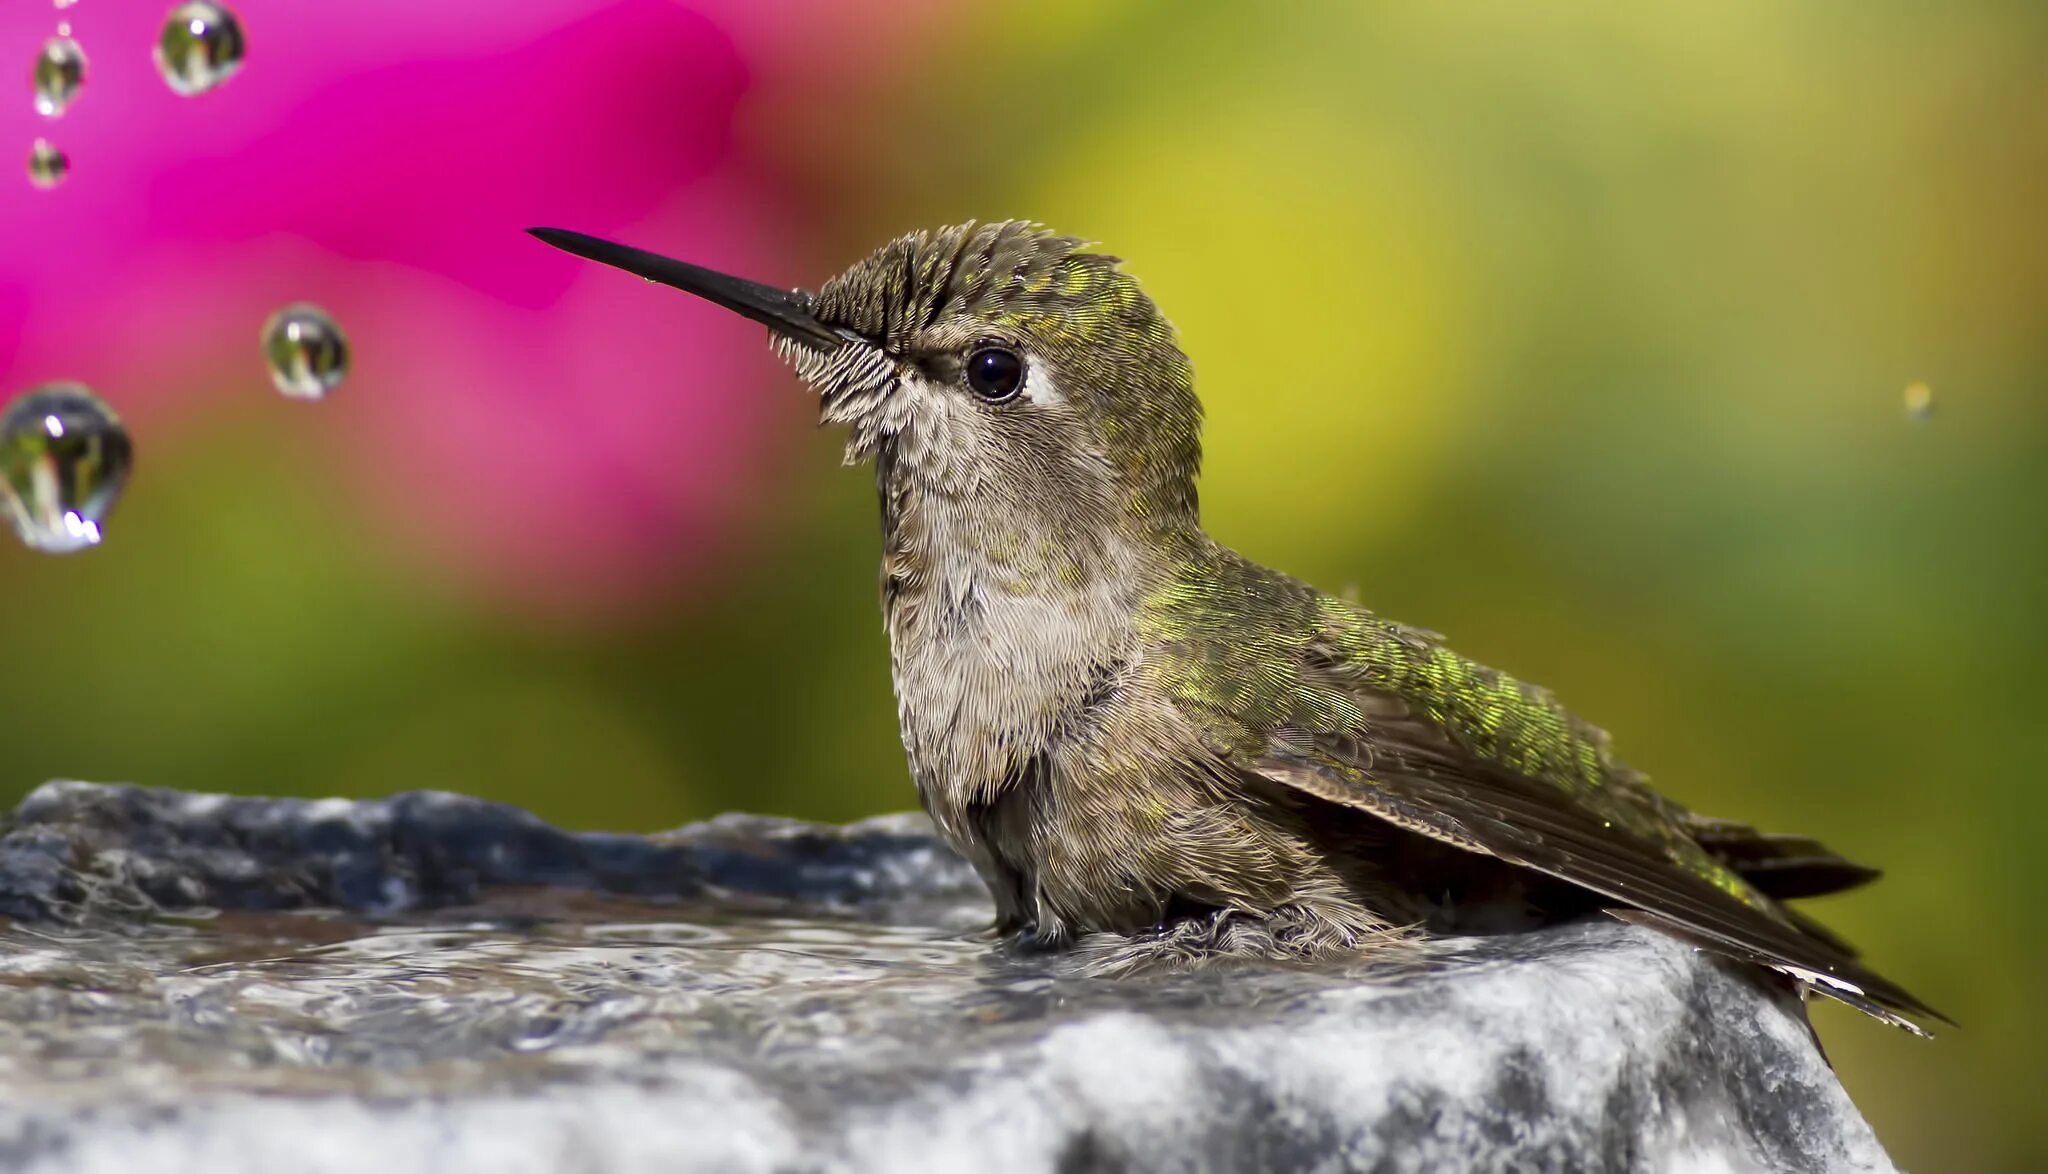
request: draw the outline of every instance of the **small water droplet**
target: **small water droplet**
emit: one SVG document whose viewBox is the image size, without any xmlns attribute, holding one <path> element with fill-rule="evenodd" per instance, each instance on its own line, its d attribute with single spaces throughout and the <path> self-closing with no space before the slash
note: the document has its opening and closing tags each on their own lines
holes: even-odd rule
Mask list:
<svg viewBox="0 0 2048 1174">
<path fill-rule="evenodd" d="M 1903 405 L 1908 418 L 1916 422 L 1924 422 L 1932 417 L 1934 410 L 1934 397 L 1930 386 L 1925 381 L 1916 381 L 1906 387 L 1903 394 Z"/>
<path fill-rule="evenodd" d="M 43 45 L 33 67 L 32 76 L 35 110 L 45 117 L 59 117 L 78 93 L 83 84 L 87 62 L 81 46 L 68 36 L 68 27 L 60 25 L 60 35 L 49 39 Z"/>
<path fill-rule="evenodd" d="M 348 371 L 351 356 L 347 338 L 332 318 L 317 306 L 301 302 L 279 309 L 265 322 L 262 334 L 264 356 L 274 385 L 286 396 L 302 399 L 321 399 L 341 383 Z"/>
<path fill-rule="evenodd" d="M 41 189 L 52 189 L 67 176 L 70 168 L 70 161 L 65 153 L 45 140 L 38 138 L 33 145 L 27 161 L 27 174 L 32 184 Z"/>
<path fill-rule="evenodd" d="M 72 34 L 71 24 L 67 21 L 60 21 L 57 27 L 57 36 L 69 38 Z"/>
<path fill-rule="evenodd" d="M 100 544 L 104 520 L 119 497 L 133 464 L 130 437 L 114 412 L 80 383 L 61 382 L 42 385 L 18 397 L 0 417 L 0 508 L 26 546 L 45 553 L 70 553 Z"/>
<path fill-rule="evenodd" d="M 60 10 L 68 8 L 77 1 L 75 0 L 55 0 L 55 7 Z"/>
<path fill-rule="evenodd" d="M 155 54 L 158 67 L 170 88 L 181 96 L 192 96 L 211 90 L 231 77 L 241 67 L 247 47 L 239 21 L 230 10 L 206 0 L 191 0 L 174 8 L 166 19 Z"/>
</svg>

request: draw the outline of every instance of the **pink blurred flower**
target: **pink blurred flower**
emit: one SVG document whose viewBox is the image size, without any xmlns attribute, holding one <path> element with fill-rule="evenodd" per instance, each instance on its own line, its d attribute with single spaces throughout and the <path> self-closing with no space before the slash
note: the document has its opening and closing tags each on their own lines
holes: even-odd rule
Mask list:
<svg viewBox="0 0 2048 1174">
<path fill-rule="evenodd" d="M 306 408 L 306 427 L 341 430 L 386 516 L 463 579 L 532 603 L 603 607 L 671 578 L 744 518 L 735 510 L 790 415 L 769 396 L 771 367 L 758 329 L 683 308 L 678 296 L 561 255 L 521 235 L 529 224 L 555 224 L 616 236 L 773 282 L 796 280 L 775 186 L 735 150 L 735 118 L 758 65 L 815 58 L 817 35 L 847 26 L 806 24 L 795 3 L 780 26 L 746 16 L 751 7 L 647 0 L 499 0 L 487 5 L 388 0 L 235 4 L 250 43 L 247 65 L 219 90 L 189 100 L 170 93 L 148 58 L 169 0 L 94 0 L 63 11 L 92 61 L 85 91 L 59 122 L 38 119 L 25 92 L 0 108 L 0 147 L 46 135 L 72 154 L 73 177 L 52 193 L 0 177 L 0 396 L 47 378 L 79 378 L 103 392 L 136 427 L 146 463 L 150 423 L 181 412 L 177 399 L 203 379 L 223 379 L 215 395 L 269 396 L 254 341 L 262 319 L 284 301 L 311 300 L 330 310 L 353 339 L 356 368 L 331 402 Z M 26 64 L 59 15 L 41 2 L 0 12 L 0 46 Z"/>
</svg>

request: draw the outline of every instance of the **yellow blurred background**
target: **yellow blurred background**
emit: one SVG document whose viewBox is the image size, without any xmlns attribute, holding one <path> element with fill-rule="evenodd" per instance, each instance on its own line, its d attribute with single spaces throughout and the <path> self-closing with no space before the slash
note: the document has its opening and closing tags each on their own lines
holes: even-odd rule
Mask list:
<svg viewBox="0 0 2048 1174">
<path fill-rule="evenodd" d="M 757 278 L 813 284 L 899 231 L 971 218 L 1031 217 L 1117 252 L 1179 327 L 1208 410 L 1206 516 L 1220 540 L 1399 619 L 1442 631 L 1464 653 L 1552 688 L 1676 798 L 1705 812 L 1806 833 L 1889 872 L 1876 887 L 1809 907 L 1964 1027 L 1920 1042 L 1825 1005 L 1815 1013 L 1844 1080 L 1901 1166 L 1930 1172 L 2048 1168 L 2037 1104 L 2048 1085 L 2037 993 L 2048 970 L 2048 393 L 2048 7 L 2020 3 L 1248 4 L 1065 0 L 1024 6 L 942 5 L 891 70 L 864 75 L 796 68 L 757 76 L 733 129 L 740 152 L 790 194 L 786 236 L 805 268 Z M 503 603 L 411 556 L 374 521 L 351 450 L 260 396 L 159 422 L 105 549 L 64 561 L 0 551 L 0 801 L 58 775 L 252 793 L 368 796 L 431 786 L 505 798 L 569 826 L 649 830 L 733 808 L 839 820 L 915 805 L 902 762 L 875 595 L 875 510 L 868 474 L 846 471 L 767 348 L 750 376 L 777 405 L 784 441 L 728 503 L 743 538 L 647 606 L 554 610 Z M 689 395 L 690 354 L 647 378 Z M 1936 409 L 1916 423 L 1901 396 L 1924 379 Z M 680 316 L 719 313 L 651 288 Z"/>
</svg>

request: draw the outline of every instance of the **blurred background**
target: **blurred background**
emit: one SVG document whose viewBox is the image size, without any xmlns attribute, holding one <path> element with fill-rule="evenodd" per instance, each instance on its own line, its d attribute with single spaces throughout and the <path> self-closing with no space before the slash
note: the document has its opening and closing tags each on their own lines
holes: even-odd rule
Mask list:
<svg viewBox="0 0 2048 1174">
<path fill-rule="evenodd" d="M 2043 1016 L 2033 1002 L 2048 966 L 2048 533 L 2048 8 L 2020 3 L 1838 5 L 1755 0 L 1628 6 L 1065 3 L 502 0 L 489 6 L 241 1 L 249 62 L 215 93 L 176 98 L 148 62 L 164 0 L 92 0 L 0 12 L 0 59 L 27 63 L 63 15 L 91 60 L 83 93 L 61 120 L 38 118 L 25 86 L 0 114 L 0 147 L 48 136 L 74 163 L 55 191 L 0 177 L 0 397 L 57 377 L 87 381 L 127 418 L 138 469 L 101 549 L 59 559 L 0 544 L 0 803 L 54 776 L 308 797 L 443 787 L 505 799 L 572 827 L 650 830 L 736 808 L 836 820 L 910 807 L 876 601 L 876 514 L 868 473 L 847 471 L 758 330 L 688 298 L 552 252 L 519 234 L 530 223 L 582 228 L 783 285 L 813 285 L 898 232 L 971 218 L 1032 217 L 1120 253 L 1179 326 L 1209 412 L 1204 504 L 1219 539 L 1403 620 L 1444 631 L 1462 652 L 1554 688 L 1674 796 L 1705 812 L 1808 833 L 1891 873 L 1878 887 L 1814 906 L 1891 974 L 1967 1025 L 1925 1044 L 1825 1005 L 1816 1012 L 1846 1082 L 1902 1166 L 1939 1171 L 2042 1168 Z M 269 388 L 256 337 L 269 311 L 301 298 L 325 305 L 354 341 L 354 372 L 325 403 L 288 402 Z M 1904 389 L 1923 380 L 1935 410 L 1911 419 Z"/>
</svg>

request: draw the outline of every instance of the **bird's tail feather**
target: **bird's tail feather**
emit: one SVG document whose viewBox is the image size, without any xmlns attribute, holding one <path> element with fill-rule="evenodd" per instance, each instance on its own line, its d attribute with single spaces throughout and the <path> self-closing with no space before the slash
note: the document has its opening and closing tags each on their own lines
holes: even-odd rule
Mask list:
<svg viewBox="0 0 2048 1174">
<path fill-rule="evenodd" d="M 1694 816 L 1689 830 L 1694 840 L 1764 895 L 1780 900 L 1820 896 L 1854 889 L 1877 879 L 1882 871 L 1846 860 L 1811 837 L 1763 832 L 1742 823 Z"/>
</svg>

